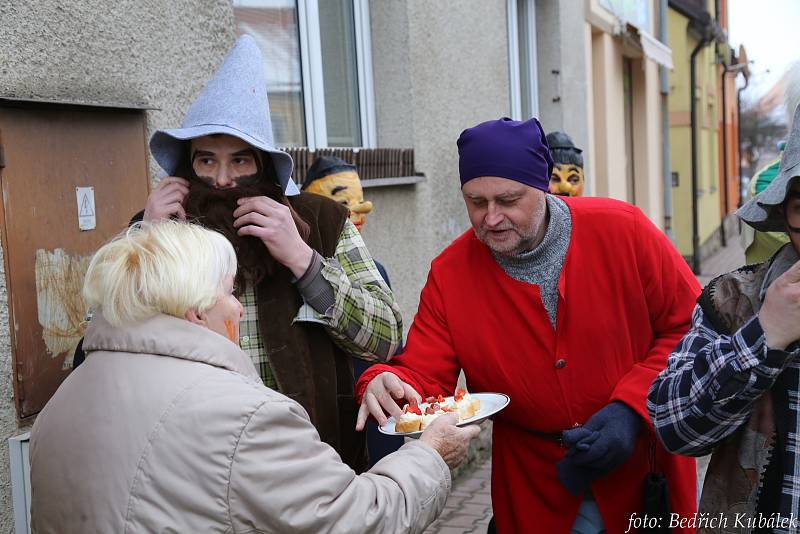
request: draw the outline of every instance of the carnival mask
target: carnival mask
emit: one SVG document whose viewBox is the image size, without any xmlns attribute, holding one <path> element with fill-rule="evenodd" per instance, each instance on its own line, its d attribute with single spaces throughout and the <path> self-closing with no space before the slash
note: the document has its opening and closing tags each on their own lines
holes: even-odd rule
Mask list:
<svg viewBox="0 0 800 534">
<path fill-rule="evenodd" d="M 565 196 L 582 196 L 584 184 L 584 175 L 582 167 L 572 164 L 556 164 L 553 168 L 549 184 L 549 191 L 553 194 Z"/>
<path fill-rule="evenodd" d="M 342 204 L 350 210 L 350 220 L 359 231 L 365 222 L 366 215 L 372 211 L 372 203 L 364 200 L 362 187 L 358 174 L 350 169 L 312 180 L 304 190 L 308 192 L 325 196 Z"/>
</svg>

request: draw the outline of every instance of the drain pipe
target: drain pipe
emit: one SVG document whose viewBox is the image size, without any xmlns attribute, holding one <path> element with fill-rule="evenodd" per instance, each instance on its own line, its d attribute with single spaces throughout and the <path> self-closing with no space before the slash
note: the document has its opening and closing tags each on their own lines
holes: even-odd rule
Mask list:
<svg viewBox="0 0 800 534">
<path fill-rule="evenodd" d="M 721 243 L 722 247 L 726 247 L 726 235 L 725 222 L 730 209 L 729 202 L 729 179 L 728 156 L 727 133 L 727 106 L 726 75 L 733 72 L 735 76 L 745 68 L 745 64 L 738 64 L 731 66 L 723 64 L 723 69 L 721 79 L 722 101 L 722 135 L 723 157 L 723 181 L 724 209 L 721 218 Z M 737 114 L 738 112 L 738 99 L 737 101 Z"/>
<path fill-rule="evenodd" d="M 705 33 L 691 53 L 690 60 L 690 113 L 691 135 L 691 190 L 692 212 L 692 269 L 695 274 L 700 274 L 699 235 L 698 194 L 697 149 L 697 114 L 695 93 L 696 83 L 696 57 L 702 49 L 710 43 L 714 38 Z"/>
<path fill-rule="evenodd" d="M 721 247 L 727 247 L 726 236 L 725 222 L 729 209 L 728 187 L 729 183 L 728 172 L 727 127 L 727 105 L 726 76 L 729 71 L 728 66 L 723 63 L 721 79 L 722 103 L 722 138 L 723 160 L 723 203 L 724 207 L 721 216 L 720 237 L 721 235 Z"/>
<path fill-rule="evenodd" d="M 745 84 L 737 90 L 737 141 L 739 156 L 739 175 L 738 179 L 740 190 L 739 199 L 737 205 L 740 208 L 743 204 L 743 196 L 741 193 L 741 182 L 743 173 L 741 149 L 742 144 L 741 133 L 741 93 L 749 86 L 749 76 L 745 75 Z"/>
<path fill-rule="evenodd" d="M 668 69 L 662 65 L 659 69 L 660 92 L 662 97 L 661 103 L 662 123 L 662 160 L 663 194 L 664 227 L 667 237 L 674 242 L 674 237 L 672 227 L 672 180 L 671 173 L 669 123 L 669 110 L 668 106 L 669 84 Z M 659 40 L 666 45 L 668 40 L 667 23 L 667 10 L 668 0 L 659 0 Z"/>
</svg>

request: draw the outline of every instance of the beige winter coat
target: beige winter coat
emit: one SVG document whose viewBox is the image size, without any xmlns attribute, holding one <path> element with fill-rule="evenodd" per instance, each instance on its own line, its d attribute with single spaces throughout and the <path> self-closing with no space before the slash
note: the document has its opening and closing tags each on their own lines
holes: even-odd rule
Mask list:
<svg viewBox="0 0 800 534">
<path fill-rule="evenodd" d="M 88 359 L 67 378 L 38 417 L 31 438 L 32 527 L 38 533 L 109 533 L 312 532 L 421 532 L 441 511 L 450 488 L 449 468 L 432 448 L 418 441 L 407 444 L 361 476 L 356 476 L 331 447 L 321 441 L 301 405 L 262 385 L 248 356 L 224 337 L 187 321 L 164 315 L 130 327 L 116 329 L 96 314 L 84 340 Z"/>
</svg>

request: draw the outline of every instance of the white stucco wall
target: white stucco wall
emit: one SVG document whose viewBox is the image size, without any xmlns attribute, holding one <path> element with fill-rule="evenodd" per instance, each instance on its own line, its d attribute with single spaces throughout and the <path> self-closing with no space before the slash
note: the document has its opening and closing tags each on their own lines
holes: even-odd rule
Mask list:
<svg viewBox="0 0 800 534">
<path fill-rule="evenodd" d="M 11 341 L 9 331 L 8 296 L 5 280 L 4 263 L 0 261 L 0 306 L 0 532 L 13 532 L 13 514 L 11 498 L 9 459 L 7 439 L 21 431 L 17 423 L 16 412 L 13 396 L 11 346 Z M 4 261 L 2 248 L 0 245 L 0 259 Z"/>
<path fill-rule="evenodd" d="M 199 91 L 234 39 L 233 15 L 229 0 L 119 0 L 112 3 L 101 0 L 38 0 L 34 2 L 0 2 L 0 97 L 131 107 L 159 108 L 146 113 L 150 130 L 177 124 L 194 96 Z M 0 261 L 0 533 L 13 532 L 13 525 L 8 464 L 7 438 L 26 429 L 18 424 L 12 385 L 12 361 L 6 283 L 4 264 Z"/>
<path fill-rule="evenodd" d="M 375 203 L 375 210 L 364 229 L 364 237 L 374 256 L 386 266 L 402 310 L 406 328 L 411 324 L 431 260 L 469 225 L 460 191 L 456 142 L 461 131 L 482 121 L 499 118 L 510 113 L 505 0 L 457 0 L 387 2 L 375 0 L 370 2 L 372 33 L 374 78 L 379 146 L 411 146 L 415 149 L 416 169 L 425 174 L 427 181 L 418 185 L 366 190 L 366 196 Z"/>
<path fill-rule="evenodd" d="M 539 97 L 539 117 L 546 133 L 558 130 L 566 132 L 573 140 L 576 146 L 583 150 L 585 175 L 587 179 L 586 193 L 594 193 L 593 170 L 594 157 L 590 136 L 590 86 L 586 77 L 592 60 L 586 56 L 589 49 L 585 41 L 591 34 L 585 31 L 585 0 L 536 0 L 536 21 Z"/>
</svg>

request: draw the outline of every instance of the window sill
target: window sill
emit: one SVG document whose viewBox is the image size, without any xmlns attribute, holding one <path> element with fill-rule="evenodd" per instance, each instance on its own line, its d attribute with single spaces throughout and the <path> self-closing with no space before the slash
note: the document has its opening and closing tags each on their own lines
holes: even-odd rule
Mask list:
<svg viewBox="0 0 800 534">
<path fill-rule="evenodd" d="M 388 186 L 414 184 L 425 180 L 424 176 L 418 174 L 414 167 L 414 148 L 326 148 L 313 150 L 306 147 L 281 148 L 294 159 L 294 180 L 299 185 L 304 182 L 307 172 L 317 157 L 324 155 L 330 155 L 338 157 L 355 166 L 364 187 Z"/>
<path fill-rule="evenodd" d="M 426 181 L 426 176 L 419 174 L 421 175 L 410 176 L 377 178 L 362 180 L 361 184 L 363 188 L 365 188 L 399 186 L 412 185 Z"/>
</svg>

